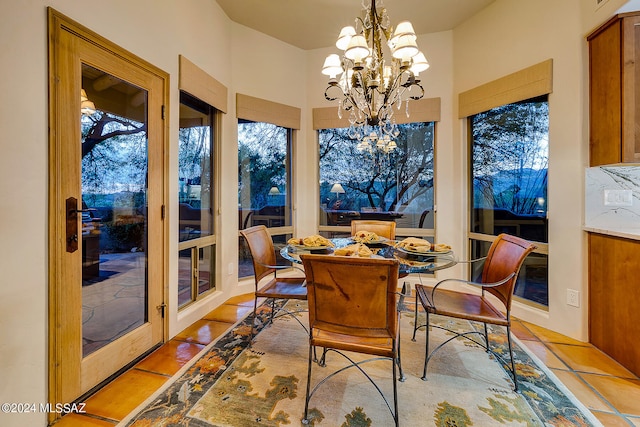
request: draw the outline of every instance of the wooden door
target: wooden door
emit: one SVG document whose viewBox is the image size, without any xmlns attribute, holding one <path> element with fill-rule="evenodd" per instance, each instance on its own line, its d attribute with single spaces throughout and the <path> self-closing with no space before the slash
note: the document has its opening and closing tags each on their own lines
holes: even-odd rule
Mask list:
<svg viewBox="0 0 640 427">
<path fill-rule="evenodd" d="M 50 402 L 73 402 L 164 340 L 164 290 L 166 263 L 164 211 L 165 187 L 164 153 L 166 133 L 164 115 L 168 76 L 50 9 L 50 258 Z"/>
</svg>

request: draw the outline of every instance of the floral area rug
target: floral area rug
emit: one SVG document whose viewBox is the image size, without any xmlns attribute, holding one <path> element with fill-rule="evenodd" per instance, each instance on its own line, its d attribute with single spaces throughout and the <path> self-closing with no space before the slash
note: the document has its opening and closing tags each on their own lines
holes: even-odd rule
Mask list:
<svg viewBox="0 0 640 427">
<path fill-rule="evenodd" d="M 289 316 L 280 317 L 272 324 L 262 327 L 268 318 L 269 306 L 265 304 L 260 309 L 259 331 L 252 346 L 248 346 L 250 315 L 202 352 L 190 365 L 185 367 L 161 390 L 118 425 L 125 426 L 188 426 L 193 427 L 300 426 L 303 415 L 307 377 L 308 337 L 301 325 Z M 453 427 L 510 425 L 517 426 L 591 426 L 600 424 L 540 362 L 516 341 L 515 354 L 521 392 L 515 393 L 508 373 L 501 364 L 480 347 L 461 339 L 454 340 L 438 351 L 429 363 L 426 382 L 421 379 L 425 344 L 424 328 L 419 331 L 416 342 L 410 341 L 415 317 L 408 306 L 401 316 L 402 364 L 407 381 L 398 382 L 400 425 L 404 427 L 431 426 Z M 310 426 L 348 427 L 393 426 L 393 418 L 382 398 L 368 380 L 356 369 L 347 369 L 324 383 L 313 396 L 310 403 Z M 364 364 L 363 368 L 372 376 L 387 398 L 392 402 L 391 361 L 382 360 Z M 336 353 L 328 353 L 326 367 L 313 366 L 312 385 L 348 362 Z M 499 352 L 508 354 L 504 329 L 496 328 L 491 331 L 491 339 Z M 463 330 L 482 326 L 436 317 L 437 322 L 450 329 Z M 431 328 L 431 349 L 446 338 L 447 333 L 437 328 Z M 287 309 L 304 308 L 304 303 L 290 302 Z M 306 313 L 299 313 L 299 319 L 306 325 Z"/>
</svg>

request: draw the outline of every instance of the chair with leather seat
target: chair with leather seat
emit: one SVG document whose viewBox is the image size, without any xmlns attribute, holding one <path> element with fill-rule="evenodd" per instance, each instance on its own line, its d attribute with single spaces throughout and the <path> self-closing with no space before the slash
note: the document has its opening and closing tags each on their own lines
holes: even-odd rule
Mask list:
<svg viewBox="0 0 640 427">
<path fill-rule="evenodd" d="M 384 237 L 391 240 L 395 239 L 396 224 L 395 221 L 369 220 L 351 220 L 351 235 L 353 236 L 359 231 L 369 231 L 375 233 L 379 236 Z"/>
<path fill-rule="evenodd" d="M 426 342 L 424 368 L 422 380 L 426 380 L 427 365 L 432 356 L 447 343 L 459 337 L 463 337 L 482 347 L 506 365 L 510 365 L 510 369 L 514 384 L 514 391 L 518 390 L 517 376 L 512 348 L 511 331 L 511 302 L 518 274 L 525 259 L 537 246 L 521 238 L 501 233 L 493 242 L 486 257 L 475 261 L 485 261 L 480 282 L 476 282 L 452 278 L 442 280 L 431 286 L 416 284 L 415 322 L 413 340 L 418 329 L 425 326 Z M 467 332 L 457 332 L 430 322 L 430 315 L 438 315 L 478 322 L 484 325 L 483 332 L 473 329 Z M 499 354 L 491 350 L 487 324 L 498 325 L 506 328 L 510 360 L 508 364 Z M 429 327 L 436 327 L 454 334 L 429 353 Z M 476 293 L 445 289 L 442 285 L 456 282 L 477 286 L 482 292 Z M 426 311 L 426 325 L 418 325 L 418 301 Z M 484 338 L 484 342 L 472 338 L 476 334 Z"/>
<path fill-rule="evenodd" d="M 404 378 L 400 361 L 400 345 L 398 307 L 398 264 L 396 260 L 305 254 L 301 256 L 307 277 L 309 325 L 309 356 L 308 375 L 303 423 L 308 424 L 309 401 L 317 389 L 335 375 L 354 366 L 373 384 L 384 400 L 398 426 L 397 375 L 396 366 L 399 370 L 401 382 Z M 393 408 L 381 390 L 361 365 L 367 362 L 383 359 L 391 361 L 393 384 Z M 350 364 L 333 372 L 320 381 L 311 390 L 311 376 L 316 346 L 324 349 L 319 364 L 323 366 L 329 353 L 335 352 L 347 359 Z M 363 361 L 354 362 L 352 352 L 373 356 Z"/>
<path fill-rule="evenodd" d="M 277 265 L 274 245 L 270 234 L 264 225 L 258 225 L 239 231 L 247 242 L 251 254 L 254 270 L 255 291 L 253 315 L 251 333 L 251 341 L 253 341 L 254 332 L 253 328 L 255 324 L 258 298 L 266 298 L 271 299 L 271 307 L 270 322 L 274 321 L 275 303 L 278 299 L 295 300 L 307 300 L 306 277 L 282 277 L 277 275 L 277 270 L 297 268 L 289 265 Z M 282 315 L 294 314 L 299 311 L 285 311 Z M 294 315 L 293 317 L 306 329 L 305 325 Z M 270 280 L 264 281 L 267 277 Z"/>
</svg>

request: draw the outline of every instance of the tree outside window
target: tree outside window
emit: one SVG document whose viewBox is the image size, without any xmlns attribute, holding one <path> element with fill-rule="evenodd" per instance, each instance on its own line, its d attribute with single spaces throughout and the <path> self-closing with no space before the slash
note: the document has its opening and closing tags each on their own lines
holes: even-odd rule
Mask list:
<svg viewBox="0 0 640 427">
<path fill-rule="evenodd" d="M 291 201 L 291 129 L 286 128 L 268 123 L 239 120 L 238 127 L 238 188 L 239 230 L 262 224 L 270 229 L 275 243 L 284 243 L 290 231 L 276 229 L 280 227 L 288 227 L 292 226 Z M 246 277 L 254 274 L 250 254 L 244 240 L 239 238 L 239 277 Z"/>
<path fill-rule="evenodd" d="M 397 125 L 396 148 L 386 153 L 375 149 L 360 151 L 357 147 L 358 141 L 352 138 L 353 131 L 348 129 L 324 129 L 319 131 L 320 205 L 322 209 L 320 217 L 320 225 L 348 225 L 352 219 L 380 219 L 395 220 L 400 228 L 420 228 L 433 229 L 434 183 L 434 122 Z M 335 190 L 342 188 L 344 193 Z"/>
<path fill-rule="evenodd" d="M 491 236 L 507 233 L 540 243 L 548 243 L 547 208 L 548 137 L 549 118 L 547 96 L 498 107 L 470 118 L 472 149 L 471 174 L 472 178 L 471 219 L 470 229 L 474 232 Z M 519 277 L 515 292 L 517 296 L 544 306 L 548 306 L 547 255 L 535 253 L 528 257 Z M 484 256 L 489 248 L 487 242 L 472 239 L 473 256 Z"/>
</svg>

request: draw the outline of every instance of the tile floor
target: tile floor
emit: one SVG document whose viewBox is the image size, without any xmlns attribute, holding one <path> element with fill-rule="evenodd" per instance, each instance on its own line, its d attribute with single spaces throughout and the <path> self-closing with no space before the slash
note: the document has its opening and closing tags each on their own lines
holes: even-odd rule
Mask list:
<svg viewBox="0 0 640 427">
<path fill-rule="evenodd" d="M 583 343 L 526 322 L 516 321 L 513 326 L 513 332 L 533 353 L 537 355 L 594 415 L 606 426 L 640 426 L 640 379 L 588 343 Z M 239 319 L 252 310 L 253 301 L 251 293 L 232 298 L 186 329 L 143 360 L 90 397 L 86 401 L 86 414 L 68 414 L 57 423 L 55 427 L 82 426 L 113 426 L 135 408 L 164 383 L 207 344 L 214 340 Z"/>
</svg>

